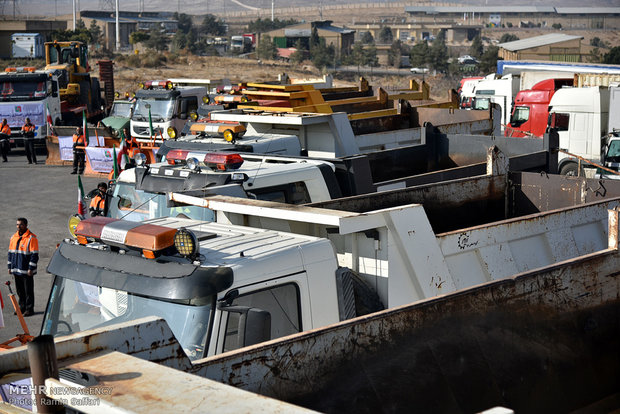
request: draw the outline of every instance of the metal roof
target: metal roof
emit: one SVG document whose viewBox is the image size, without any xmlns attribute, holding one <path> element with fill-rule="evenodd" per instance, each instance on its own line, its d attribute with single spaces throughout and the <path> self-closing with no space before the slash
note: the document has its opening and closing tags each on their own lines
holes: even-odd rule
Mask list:
<svg viewBox="0 0 620 414">
<path fill-rule="evenodd" d="M 498 44 L 499 47 L 509 51 L 515 51 L 533 48 L 545 45 L 553 44 L 578 39 L 583 39 L 583 36 L 579 36 L 556 33 L 539 36 Z"/>
<path fill-rule="evenodd" d="M 410 13 L 421 12 L 425 12 L 428 14 L 451 13 L 464 13 L 468 12 L 485 13 L 555 13 L 555 7 L 539 6 L 407 6 L 404 11 Z"/>
<path fill-rule="evenodd" d="M 586 7 L 588 8 L 580 7 L 555 7 L 557 14 L 620 14 L 620 7 Z"/>
<path fill-rule="evenodd" d="M 542 13 L 565 14 L 620 14 L 620 7 L 563 7 L 541 6 L 405 6 L 405 13 L 422 13 L 431 14 L 454 13 L 465 13 L 469 12 L 482 13 Z"/>
</svg>

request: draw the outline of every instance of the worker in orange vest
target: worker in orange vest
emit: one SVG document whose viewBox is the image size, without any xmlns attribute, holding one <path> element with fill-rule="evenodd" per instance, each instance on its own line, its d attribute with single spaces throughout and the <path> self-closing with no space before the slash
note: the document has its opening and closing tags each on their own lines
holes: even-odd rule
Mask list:
<svg viewBox="0 0 620 414">
<path fill-rule="evenodd" d="M 83 174 L 85 166 L 85 151 L 83 147 L 85 146 L 85 137 L 83 132 L 82 127 L 77 127 L 76 132 L 73 136 L 73 170 L 70 174 Z"/>
<path fill-rule="evenodd" d="M 10 148 L 10 144 L 9 142 L 11 134 L 11 130 L 7 122 L 7 119 L 3 119 L 0 125 L 0 153 L 4 162 L 8 162 L 7 156 Z"/>
<path fill-rule="evenodd" d="M 28 229 L 28 220 L 22 217 L 17 219 L 17 231 L 10 239 L 8 255 L 8 273 L 14 275 L 20 309 L 26 317 L 34 315 L 34 276 L 37 272 L 37 265 L 39 258 L 39 249 L 37 236 Z"/>
<path fill-rule="evenodd" d="M 27 159 L 29 164 L 37 164 L 36 156 L 35 151 L 34 144 L 35 130 L 35 126 L 31 122 L 29 118 L 25 118 L 25 123 L 21 129 L 22 135 L 24 139 L 24 145 Z"/>
<path fill-rule="evenodd" d="M 101 216 L 105 216 L 106 200 L 106 196 L 108 185 L 104 182 L 100 182 L 98 185 L 98 191 L 94 197 L 92 197 L 89 208 L 89 210 L 91 217 Z"/>
</svg>

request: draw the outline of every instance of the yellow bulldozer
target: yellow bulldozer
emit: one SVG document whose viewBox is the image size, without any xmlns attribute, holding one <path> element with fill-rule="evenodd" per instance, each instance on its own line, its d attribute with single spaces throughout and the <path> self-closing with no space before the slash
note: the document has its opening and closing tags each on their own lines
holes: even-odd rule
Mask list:
<svg viewBox="0 0 620 414">
<path fill-rule="evenodd" d="M 82 113 L 85 112 L 88 121 L 93 123 L 97 122 L 103 118 L 105 102 L 102 96 L 99 79 L 91 76 L 91 70 L 88 60 L 87 45 L 79 41 L 54 41 L 45 43 L 46 70 L 57 74 L 59 82 L 59 92 L 61 103 L 62 121 L 63 125 L 80 125 L 82 121 Z"/>
</svg>

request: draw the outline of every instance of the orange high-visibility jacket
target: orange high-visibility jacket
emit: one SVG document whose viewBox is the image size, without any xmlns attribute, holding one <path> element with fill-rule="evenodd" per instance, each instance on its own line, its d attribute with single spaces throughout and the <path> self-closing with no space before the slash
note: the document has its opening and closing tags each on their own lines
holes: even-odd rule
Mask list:
<svg viewBox="0 0 620 414">
<path fill-rule="evenodd" d="M 18 231 L 13 235 L 10 240 L 8 255 L 8 268 L 12 274 L 25 275 L 31 270 L 36 274 L 39 257 L 39 251 L 38 240 L 35 234 L 28 230 L 20 236 Z"/>
</svg>

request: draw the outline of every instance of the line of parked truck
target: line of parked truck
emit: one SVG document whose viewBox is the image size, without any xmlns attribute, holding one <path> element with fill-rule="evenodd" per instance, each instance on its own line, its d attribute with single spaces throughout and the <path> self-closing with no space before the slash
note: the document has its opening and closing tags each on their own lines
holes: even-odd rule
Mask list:
<svg viewBox="0 0 620 414">
<path fill-rule="evenodd" d="M 562 152 L 559 161 L 559 170 L 561 174 L 569 175 L 588 174 L 615 178 L 619 170 L 617 160 L 618 135 L 620 128 L 617 117 L 612 115 L 620 106 L 618 95 L 620 74 L 589 74 L 547 71 L 530 71 L 518 75 L 510 73 L 498 78 L 493 74 L 483 78 L 469 78 L 462 81 L 460 101 L 461 109 L 487 110 L 492 103 L 497 104 L 502 110 L 502 128 L 505 136 L 516 137 L 532 136 L 542 138 L 549 128 L 556 129 L 560 135 L 560 148 Z"/>
<path fill-rule="evenodd" d="M 314 89 L 308 85 L 250 84 L 231 95 L 249 98 L 235 101 L 230 110 L 198 97 L 185 105 L 183 91 L 196 88 L 167 82 L 143 86 L 135 101 L 148 110 L 129 125 L 132 135 L 146 124 L 145 142 L 153 142 L 152 124 L 162 142 L 151 163 L 143 152 L 135 156 L 136 167 L 122 172 L 109 195 L 105 216 L 81 220 L 57 249 L 47 268 L 54 276 L 41 333 L 55 335 L 59 364 L 74 371 L 60 371 L 60 381 L 75 387 L 103 387 L 112 374 L 90 351 L 117 351 L 318 411 L 373 412 L 389 407 L 389 411 L 480 411 L 499 404 L 519 410 L 572 411 L 603 401 L 617 392 L 619 362 L 618 212 L 620 191 L 617 182 L 555 175 L 561 165 L 564 132 L 555 125 L 540 138 L 502 136 L 499 128 L 507 113 L 487 88 L 488 111 L 456 111 L 443 103 L 415 102 L 425 97 L 424 89 L 386 92 L 366 87 Z M 24 396 L 19 381 L 29 381 L 27 352 L 17 349 L 0 354 L 0 386 L 14 401 Z M 212 122 L 243 126 L 245 133 L 234 136 L 199 127 Z M 102 398 L 119 408 L 131 389 L 118 388 Z M 185 125 L 164 125 L 185 113 Z M 159 97 L 167 111 L 153 110 Z M 596 386 L 578 387 L 583 380 L 596 382 Z M 569 111 L 558 104 L 558 115 Z M 581 352 L 567 352 L 577 344 Z"/>
</svg>

